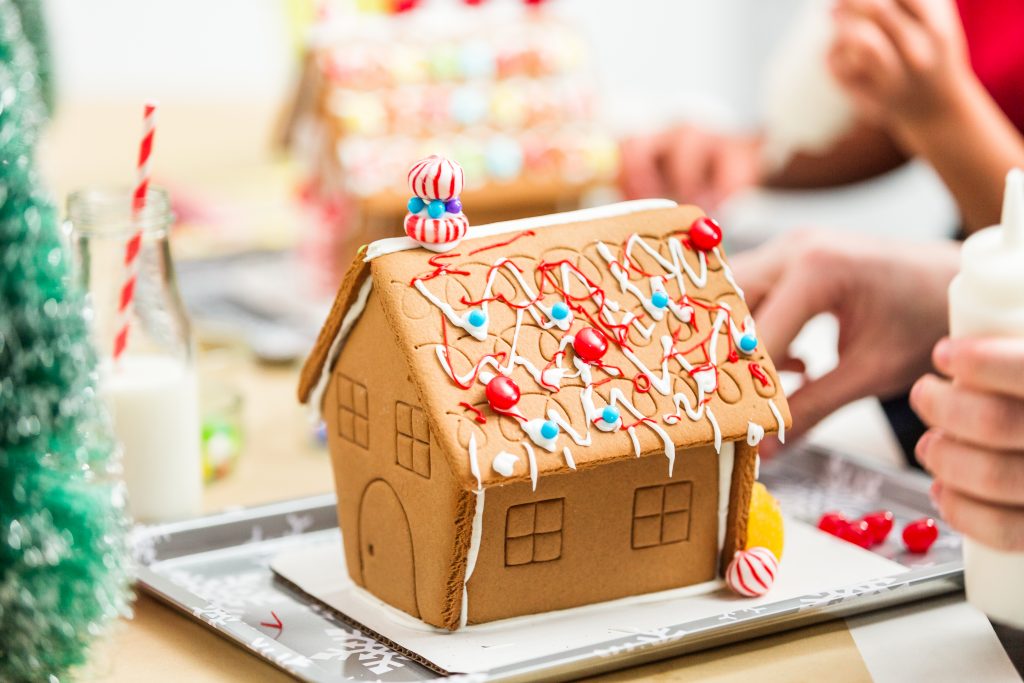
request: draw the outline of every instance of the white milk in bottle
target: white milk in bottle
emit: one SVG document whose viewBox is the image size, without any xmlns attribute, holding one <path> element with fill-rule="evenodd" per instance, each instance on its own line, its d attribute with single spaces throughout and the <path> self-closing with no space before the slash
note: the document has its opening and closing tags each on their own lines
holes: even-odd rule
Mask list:
<svg viewBox="0 0 1024 683">
<path fill-rule="evenodd" d="M 114 430 L 123 450 L 124 479 L 129 493 L 129 507 L 132 515 L 137 521 L 150 522 L 184 518 L 198 514 L 201 508 L 202 481 L 198 389 L 197 377 L 191 366 L 174 357 L 154 354 L 128 354 L 104 374 L 101 391 L 110 409 Z"/>
<path fill-rule="evenodd" d="M 949 288 L 951 337 L 1024 337 L 1024 171 L 1014 169 L 1007 175 L 1001 225 L 987 228 L 969 237 L 962 247 L 960 274 L 955 277 Z M 968 600 L 995 621 L 1018 628 L 1024 628 L 1024 552 L 1009 552 L 993 548 L 970 538 L 964 538 L 965 583 Z"/>
</svg>

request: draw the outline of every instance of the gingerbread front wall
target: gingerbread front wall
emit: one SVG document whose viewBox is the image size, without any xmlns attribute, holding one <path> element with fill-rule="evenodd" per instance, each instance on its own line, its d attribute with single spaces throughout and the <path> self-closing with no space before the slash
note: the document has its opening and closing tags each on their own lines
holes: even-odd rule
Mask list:
<svg viewBox="0 0 1024 683">
<path fill-rule="evenodd" d="M 347 567 L 355 582 L 389 603 L 435 626 L 450 626 L 459 606 L 451 601 L 461 598 L 461 590 L 453 592 L 449 585 L 461 584 L 461 576 L 450 575 L 463 569 L 468 535 L 457 533 L 455 521 L 473 513 L 467 508 L 473 495 L 459 489 L 444 457 L 430 436 L 403 358 L 385 323 L 375 295 L 371 294 L 364 314 L 352 332 L 334 369 L 323 400 L 323 413 L 327 426 Z"/>
<path fill-rule="evenodd" d="M 679 452 L 673 477 L 669 478 L 667 460 L 661 455 L 627 459 L 584 470 L 540 478 L 534 492 L 529 481 L 487 489 L 484 495 L 483 531 L 478 558 L 468 586 L 468 622 L 475 623 L 560 609 L 714 580 L 717 573 L 719 463 L 713 447 Z"/>
</svg>

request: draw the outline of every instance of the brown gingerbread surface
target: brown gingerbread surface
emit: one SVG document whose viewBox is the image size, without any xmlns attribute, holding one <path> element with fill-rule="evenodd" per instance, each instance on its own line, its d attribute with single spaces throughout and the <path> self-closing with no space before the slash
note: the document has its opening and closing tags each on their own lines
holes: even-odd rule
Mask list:
<svg viewBox="0 0 1024 683">
<path fill-rule="evenodd" d="M 745 303 L 735 287 L 721 248 L 703 252 L 688 242 L 688 229 L 703 212 L 694 207 L 675 207 L 467 240 L 451 252 L 440 256 L 418 248 L 381 255 L 368 263 L 357 261 L 347 275 L 330 318 L 303 372 L 299 396 L 305 400 L 319 380 L 344 317 L 368 273 L 386 322 L 375 334 L 394 335 L 406 363 L 379 369 L 382 374 L 406 366 L 430 428 L 459 483 L 466 489 L 535 480 L 547 474 L 585 469 L 618 459 L 649 456 L 664 458 L 666 471 L 672 464 L 671 452 L 685 458 L 684 449 L 746 439 L 749 429 L 773 432 L 790 419 L 773 364 L 760 347 L 745 354 L 737 342 L 743 334 L 755 335 Z M 522 393 L 518 403 L 503 415 L 487 402 L 484 379 L 501 374 L 513 379 Z M 599 363 L 582 363 L 571 340 L 587 327 L 599 329 L 609 343 Z M 610 404 L 622 415 L 618 427 L 604 432 L 595 418 Z M 563 329 L 551 316 L 555 302 L 568 303 L 572 323 Z M 556 423 L 559 432 L 553 441 L 536 436 L 543 420 Z M 651 298 L 661 289 L 672 302 L 658 312 Z M 486 323 L 473 330 L 466 320 L 474 310 Z M 506 467 L 493 465 L 500 454 Z"/>
</svg>

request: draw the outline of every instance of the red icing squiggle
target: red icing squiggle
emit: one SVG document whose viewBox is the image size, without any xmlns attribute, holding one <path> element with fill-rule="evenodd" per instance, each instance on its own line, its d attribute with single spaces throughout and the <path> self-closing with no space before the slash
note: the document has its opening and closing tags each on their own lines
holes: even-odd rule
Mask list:
<svg viewBox="0 0 1024 683">
<path fill-rule="evenodd" d="M 748 366 L 748 369 L 753 378 L 754 378 L 761 383 L 763 387 L 768 387 L 771 382 L 764 371 L 758 363 L 751 362 Z"/>
<path fill-rule="evenodd" d="M 485 251 L 510 245 L 521 238 L 535 235 L 534 231 L 530 230 L 526 230 L 505 241 L 488 245 L 486 246 L 480 247 L 469 252 L 469 255 L 474 255 Z"/>
<path fill-rule="evenodd" d="M 486 416 L 477 408 L 468 403 L 463 401 L 458 404 L 459 406 L 464 408 L 474 413 L 474 420 L 481 424 L 485 424 L 487 421 Z"/>
</svg>

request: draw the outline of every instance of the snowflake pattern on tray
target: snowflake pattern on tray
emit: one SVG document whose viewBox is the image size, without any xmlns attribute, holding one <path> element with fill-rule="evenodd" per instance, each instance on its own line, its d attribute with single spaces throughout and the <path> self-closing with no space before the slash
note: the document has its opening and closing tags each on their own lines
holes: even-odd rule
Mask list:
<svg viewBox="0 0 1024 683">
<path fill-rule="evenodd" d="M 266 573 L 259 570 L 223 576 L 208 576 L 182 570 L 168 572 L 168 577 L 178 585 L 232 614 L 240 616 L 251 608 L 264 608 L 288 602 L 286 596 L 274 588 Z"/>
<path fill-rule="evenodd" d="M 905 585 L 898 581 L 898 577 L 882 577 L 869 581 L 805 596 L 800 599 L 800 611 L 826 606 L 830 606 L 873 595 L 899 589 Z"/>
<path fill-rule="evenodd" d="M 364 668 L 377 675 L 387 674 L 398 668 L 403 668 L 410 659 L 368 636 L 354 629 L 330 628 L 324 632 L 337 645 L 311 655 L 310 659 L 318 661 L 349 661 L 353 655 Z"/>
<path fill-rule="evenodd" d="M 594 650 L 594 654 L 599 657 L 611 657 L 627 653 L 653 645 L 680 639 L 686 636 L 688 631 L 672 627 L 665 627 L 652 630 L 638 632 L 634 638 L 621 640 L 612 645 Z"/>
</svg>

